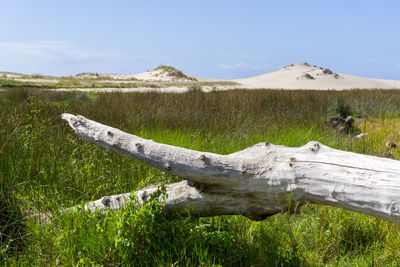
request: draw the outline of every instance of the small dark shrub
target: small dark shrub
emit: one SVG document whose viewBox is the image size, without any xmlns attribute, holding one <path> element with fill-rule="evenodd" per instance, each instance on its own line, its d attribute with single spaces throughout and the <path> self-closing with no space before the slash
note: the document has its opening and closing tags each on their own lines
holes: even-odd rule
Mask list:
<svg viewBox="0 0 400 267">
<path fill-rule="evenodd" d="M 336 109 L 336 113 L 340 115 L 341 118 L 345 118 L 353 114 L 353 113 L 349 104 L 345 102 L 342 98 L 339 98 L 337 104 Z"/>
<path fill-rule="evenodd" d="M 303 76 L 307 79 L 311 79 L 314 80 L 315 78 L 314 77 L 307 73 L 308 74 L 306 74 Z"/>
<path fill-rule="evenodd" d="M 322 73 L 323 71 L 323 73 L 329 75 L 334 73 L 329 69 L 323 69 Z"/>
</svg>

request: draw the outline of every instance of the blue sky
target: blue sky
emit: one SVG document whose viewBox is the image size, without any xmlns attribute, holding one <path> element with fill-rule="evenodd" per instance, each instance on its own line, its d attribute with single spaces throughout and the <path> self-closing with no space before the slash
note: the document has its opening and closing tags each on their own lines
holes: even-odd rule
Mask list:
<svg viewBox="0 0 400 267">
<path fill-rule="evenodd" d="M 361 1 L 356 0 L 316 1 L 266 1 L 204 0 L 198 1 L 180 0 L 114 1 L 90 0 L 80 1 L 2 0 L 0 7 L 0 71 L 8 71 L 57 75 L 71 75 L 86 71 L 104 73 L 137 73 L 151 69 L 161 64 L 173 65 L 186 73 L 199 76 L 228 79 L 246 77 L 276 70 L 283 66 L 304 61 L 331 69 L 336 72 L 371 77 L 400 80 L 400 1 Z"/>
</svg>

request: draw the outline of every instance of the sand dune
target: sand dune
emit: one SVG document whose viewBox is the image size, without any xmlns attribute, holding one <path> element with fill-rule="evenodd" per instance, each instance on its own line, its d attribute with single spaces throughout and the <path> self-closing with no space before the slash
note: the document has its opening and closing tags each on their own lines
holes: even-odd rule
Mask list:
<svg viewBox="0 0 400 267">
<path fill-rule="evenodd" d="M 375 88 L 384 89 L 400 89 L 400 81 L 387 80 L 366 78 L 362 77 L 344 74 L 337 74 L 328 69 L 323 68 L 311 65 L 307 63 L 303 62 L 304 63 L 294 64 L 285 67 L 277 71 L 248 78 L 231 80 L 240 84 L 241 88 L 266 88 L 289 89 L 309 89 L 324 90 L 333 89 L 340 90 L 361 88 L 359 89 L 371 89 Z"/>
<path fill-rule="evenodd" d="M 130 81 L 134 80 L 148 82 L 195 82 L 198 80 L 193 76 L 189 76 L 171 66 L 162 65 L 152 70 L 137 74 L 109 74 L 87 73 L 82 73 L 75 76 L 76 78 L 81 79 L 107 79 L 111 81 L 115 80 L 124 81 Z"/>
</svg>

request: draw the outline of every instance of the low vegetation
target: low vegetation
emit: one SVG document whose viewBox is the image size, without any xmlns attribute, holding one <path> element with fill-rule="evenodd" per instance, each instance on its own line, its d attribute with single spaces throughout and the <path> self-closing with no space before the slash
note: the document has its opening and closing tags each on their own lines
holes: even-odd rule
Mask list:
<svg viewBox="0 0 400 267">
<path fill-rule="evenodd" d="M 56 79 L 49 79 L 45 80 L 26 78 L 28 80 L 9 79 L 4 77 L 0 79 L 0 88 L 22 88 L 53 89 L 61 89 L 88 88 L 92 89 L 111 88 L 135 88 L 142 87 L 151 88 L 180 87 L 188 88 L 194 86 L 199 86 L 203 88 L 217 89 L 218 87 L 225 86 L 234 86 L 238 84 L 230 81 L 219 81 L 199 82 L 194 78 L 188 76 L 182 81 L 156 82 L 140 81 L 133 78 L 126 80 L 111 79 L 110 77 L 92 78 L 87 76 L 82 77 L 59 77 Z"/>
<path fill-rule="evenodd" d="M 396 159 L 400 158 L 400 150 L 385 147 L 386 141 L 399 142 L 398 135 L 400 124 L 400 92 L 379 90 L 325 91 L 240 90 L 204 93 L 196 90 L 181 94 L 137 93 L 93 93 L 89 94 L 45 91 L 19 83 L 12 86 L 3 86 L 0 96 L 0 265 L 62 265 L 71 266 L 132 265 L 210 266 L 214 265 L 300 266 L 319 266 L 368 265 L 395 266 L 400 264 L 400 231 L 397 225 L 378 219 L 334 208 L 316 205 L 294 206 L 291 213 L 278 214 L 260 222 L 253 222 L 241 216 L 223 216 L 199 219 L 190 215 L 180 218 L 168 218 L 161 212 L 162 204 L 153 199 L 140 209 L 133 203 L 124 210 L 104 215 L 79 211 L 60 214 L 60 208 L 75 206 L 107 195 L 134 191 L 149 184 L 177 182 L 178 178 L 93 145 L 76 137 L 60 116 L 64 112 L 78 114 L 158 142 L 223 154 L 231 153 L 262 141 L 289 146 L 300 146 L 311 140 L 316 140 L 335 148 L 373 155 L 389 150 Z M 351 134 L 339 134 L 325 122 L 332 116 L 353 115 L 358 131 L 369 134 L 361 139 L 354 139 Z M 54 214 L 45 223 L 39 213 Z M 162 187 L 157 194 L 166 194 Z"/>
<path fill-rule="evenodd" d="M 166 65 L 160 65 L 154 69 L 155 71 L 160 70 L 168 74 L 168 76 L 174 77 L 176 79 L 183 79 L 195 82 L 197 81 L 197 79 L 193 77 L 190 77 L 185 74 L 181 71 L 177 69 L 172 66 Z"/>
</svg>

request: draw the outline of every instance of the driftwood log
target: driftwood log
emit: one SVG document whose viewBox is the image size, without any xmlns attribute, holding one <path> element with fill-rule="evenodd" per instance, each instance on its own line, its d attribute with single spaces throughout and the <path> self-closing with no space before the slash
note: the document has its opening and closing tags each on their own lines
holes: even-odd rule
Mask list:
<svg viewBox="0 0 400 267">
<path fill-rule="evenodd" d="M 166 185 L 167 197 L 164 201 L 166 212 L 179 212 L 189 208 L 199 216 L 230 215 L 242 215 L 254 220 L 262 220 L 269 216 L 285 210 L 289 207 L 291 201 L 307 202 L 330 205 L 388 220 L 400 224 L 400 161 L 336 150 L 314 141 L 300 147 L 288 147 L 266 143 L 260 143 L 246 149 L 227 155 L 196 151 L 174 146 L 154 142 L 90 120 L 78 115 L 64 114 L 62 116 L 79 136 L 91 142 L 182 178 L 183 182 Z M 87 210 L 102 209 L 119 209 L 129 201 L 130 194 L 113 195 L 87 204 Z M 136 191 L 135 195 L 139 203 L 145 202 L 158 186 L 151 186 Z"/>
</svg>

